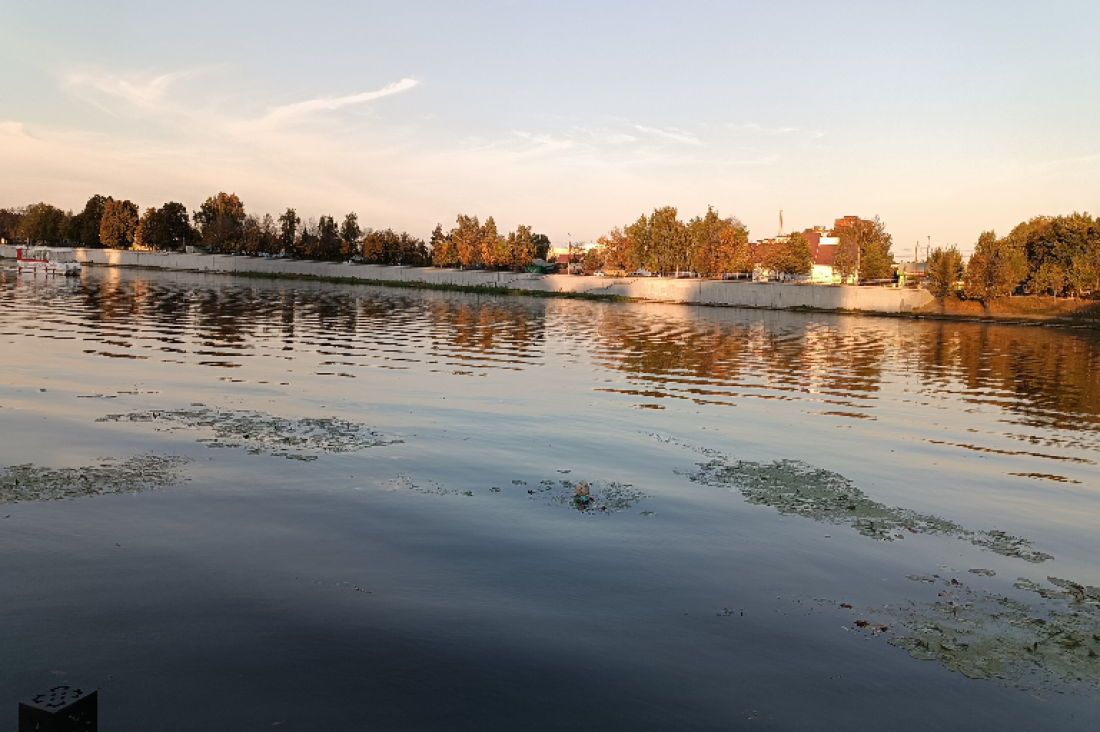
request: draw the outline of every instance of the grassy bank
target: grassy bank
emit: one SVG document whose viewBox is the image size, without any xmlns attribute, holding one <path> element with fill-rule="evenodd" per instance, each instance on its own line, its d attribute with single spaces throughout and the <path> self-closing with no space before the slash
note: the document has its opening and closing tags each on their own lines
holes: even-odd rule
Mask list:
<svg viewBox="0 0 1100 732">
<path fill-rule="evenodd" d="M 934 301 L 914 311 L 914 315 L 950 318 L 973 319 L 1096 327 L 1100 327 L 1100 301 L 1029 295 L 1000 298 L 987 303 L 946 297 L 943 301 Z"/>
</svg>

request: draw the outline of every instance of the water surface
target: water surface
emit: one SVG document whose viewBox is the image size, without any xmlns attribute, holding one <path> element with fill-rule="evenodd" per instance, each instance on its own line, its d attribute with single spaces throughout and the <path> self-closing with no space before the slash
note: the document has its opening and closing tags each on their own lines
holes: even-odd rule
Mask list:
<svg viewBox="0 0 1100 732">
<path fill-rule="evenodd" d="M 511 298 L 92 268 L 79 281 L 46 282 L 0 274 L 0 709 L 61 679 L 97 685 L 105 729 L 308 729 L 928 729 L 1094 729 L 1100 716 L 1099 554 L 1100 340 L 1092 331 L 676 306 Z"/>
</svg>

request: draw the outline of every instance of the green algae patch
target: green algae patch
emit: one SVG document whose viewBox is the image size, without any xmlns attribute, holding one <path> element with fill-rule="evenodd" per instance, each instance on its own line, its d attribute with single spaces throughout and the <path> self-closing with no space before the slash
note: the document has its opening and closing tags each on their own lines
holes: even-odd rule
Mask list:
<svg viewBox="0 0 1100 732">
<path fill-rule="evenodd" d="M 51 468 L 27 464 L 8 467 L 0 474 L 0 504 L 28 501 L 56 500 L 100 495 L 147 491 L 183 482 L 182 466 L 189 461 L 184 457 L 144 454 L 122 460 L 103 458 L 96 464 L 78 468 Z"/>
<path fill-rule="evenodd" d="M 883 628 L 887 622 L 892 629 L 888 643 L 907 651 L 914 659 L 937 661 L 948 669 L 974 679 L 990 679 L 1021 688 L 1045 688 L 1057 690 L 1071 686 L 1100 690 L 1100 590 L 1051 577 L 1053 588 L 1022 578 L 1014 587 L 1036 593 L 1041 599 L 1033 604 L 966 585 L 956 579 L 936 578 L 942 587 L 936 602 L 866 611 L 874 620 L 856 620 L 857 627 Z"/>
<path fill-rule="evenodd" d="M 883 541 L 902 539 L 906 533 L 948 536 L 969 540 L 974 545 L 1005 556 L 1019 558 L 1032 563 L 1040 563 L 1053 558 L 1048 554 L 1035 550 L 1028 541 L 997 530 L 973 531 L 947 519 L 875 502 L 842 475 L 790 460 L 782 460 L 768 463 L 733 461 L 712 451 L 700 451 L 712 459 L 697 465 L 698 469 L 687 476 L 699 484 L 725 487 L 740 493 L 749 503 L 774 507 L 783 515 L 795 515 L 825 523 L 849 526 L 864 536 Z"/>
<path fill-rule="evenodd" d="M 157 431 L 200 430 L 212 433 L 213 437 L 202 437 L 195 440 L 211 448 L 245 449 L 249 454 L 263 454 L 303 461 L 317 460 L 317 454 L 303 454 L 299 451 L 318 453 L 347 453 L 369 448 L 401 443 L 400 439 L 386 436 L 364 425 L 333 417 L 290 419 L 254 411 L 222 409 L 193 405 L 189 408 L 170 410 L 153 410 L 107 415 L 96 422 L 147 423 L 157 425 Z"/>
</svg>

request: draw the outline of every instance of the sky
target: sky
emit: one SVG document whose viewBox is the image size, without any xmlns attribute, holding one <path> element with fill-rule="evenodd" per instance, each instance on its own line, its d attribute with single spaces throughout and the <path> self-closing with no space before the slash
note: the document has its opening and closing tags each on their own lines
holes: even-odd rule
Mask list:
<svg viewBox="0 0 1100 732">
<path fill-rule="evenodd" d="M 729 1 L 422 0 L 338 2 L 210 2 L 5 0 L 0 35 L 0 207 L 43 201 L 78 212 L 93 193 L 131 199 L 142 208 L 179 200 L 193 210 L 218 191 L 236 192 L 250 213 L 279 213 L 293 206 L 302 217 L 357 213 L 363 226 L 404 230 L 426 239 L 437 222 L 450 229 L 458 213 L 494 217 L 502 232 L 526 223 L 555 242 L 590 241 L 661 206 L 676 206 L 684 220 L 713 208 L 744 221 L 754 239 L 776 235 L 782 209 L 785 232 L 830 223 L 841 216 L 882 217 L 899 259 L 910 259 L 915 246 L 955 244 L 968 253 L 983 230 L 1003 234 L 1031 216 L 1100 211 L 1100 2 L 930 1 L 919 2 Z"/>
</svg>

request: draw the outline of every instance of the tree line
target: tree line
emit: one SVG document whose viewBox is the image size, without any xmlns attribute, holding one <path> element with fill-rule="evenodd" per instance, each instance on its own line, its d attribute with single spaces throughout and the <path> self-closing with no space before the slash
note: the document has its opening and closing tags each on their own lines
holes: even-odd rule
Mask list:
<svg viewBox="0 0 1100 732">
<path fill-rule="evenodd" d="M 803 233 L 795 233 L 764 242 L 750 242 L 748 230 L 737 217 L 723 217 L 710 206 L 704 215 L 682 222 L 675 207 L 661 207 L 625 226 L 614 228 L 585 253 L 582 264 L 586 272 L 609 270 L 629 272 L 643 270 L 659 274 L 691 272 L 707 277 L 736 273 L 749 273 L 760 267 L 776 274 L 788 276 L 802 276 L 811 274 L 813 263 L 809 242 Z M 883 223 L 877 218 L 850 222 L 833 232 L 840 239 L 834 267 L 844 280 L 857 276 L 861 279 L 883 279 L 892 276 L 894 260 L 891 250 L 892 240 Z"/>
<path fill-rule="evenodd" d="M 0 210 L 0 238 L 47 244 L 74 245 L 93 248 L 137 248 L 172 251 L 195 244 L 216 252 L 295 257 L 333 261 L 351 260 L 391 265 L 484 267 L 520 270 L 549 255 L 550 239 L 523 224 L 507 235 L 500 234 L 491 216 L 482 225 L 476 216 L 458 215 L 456 226 L 446 233 L 438 223 L 429 244 L 406 232 L 361 227 L 357 214 L 352 211 L 340 221 L 329 215 L 303 220 L 292 207 L 278 216 L 248 214 L 237 194 L 221 192 L 209 198 L 191 215 L 183 204 L 174 201 L 142 212 L 134 202 L 94 194 L 79 214 L 44 203 Z"/>
<path fill-rule="evenodd" d="M 1012 294 L 1024 294 L 1079 297 L 1100 292 L 1100 220 L 1084 212 L 1064 216 L 1040 216 L 1018 224 L 1006 237 L 999 237 L 992 231 L 982 232 L 976 244 L 974 253 L 964 267 L 962 256 L 955 246 L 933 249 L 929 255 L 927 281 L 930 292 L 938 298 L 961 297 L 986 303 Z"/>
<path fill-rule="evenodd" d="M 547 236 L 533 232 L 530 226 L 521 225 L 513 232 L 504 235 L 499 232 L 493 217 L 488 217 L 483 225 L 477 217 L 459 214 L 454 227 L 445 233 L 441 224 L 437 224 L 431 236 L 432 264 L 442 267 L 477 267 L 521 270 L 531 265 L 534 260 L 545 260 L 549 255 L 551 244 Z"/>
</svg>

